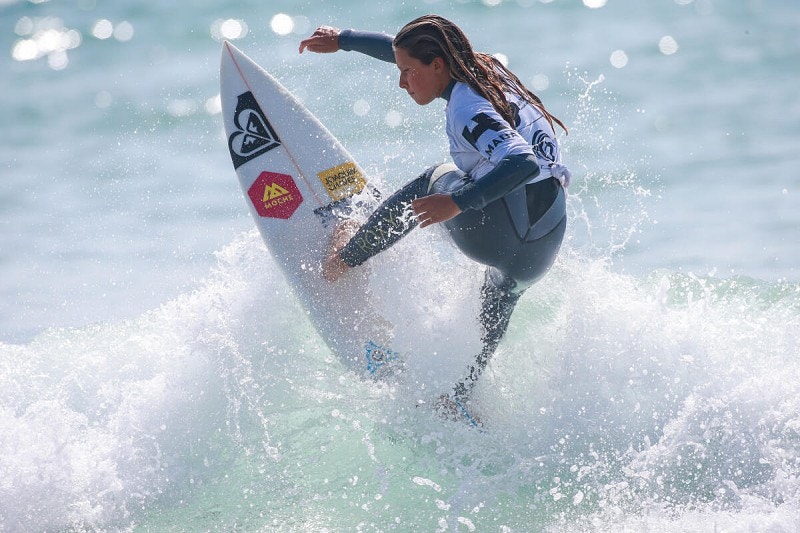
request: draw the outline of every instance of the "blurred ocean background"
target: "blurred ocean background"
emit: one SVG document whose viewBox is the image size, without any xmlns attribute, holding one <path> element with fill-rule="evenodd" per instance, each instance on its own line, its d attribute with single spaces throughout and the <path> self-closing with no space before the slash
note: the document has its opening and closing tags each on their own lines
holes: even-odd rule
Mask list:
<svg viewBox="0 0 800 533">
<path fill-rule="evenodd" d="M 205 531 L 800 532 L 800 3 L 795 0 L 471 0 L 380 2 L 314 0 L 151 2 L 87 0 L 0 0 L 0 531 Z M 294 91 L 385 190 L 392 190 L 447 154 L 442 101 L 420 109 L 397 86 L 397 68 L 353 53 L 298 55 L 298 42 L 320 24 L 393 32 L 413 18 L 432 11 L 459 23 L 478 50 L 498 54 L 571 130 L 561 141 L 572 173 L 568 238 L 554 270 L 522 298 L 507 336 L 475 394 L 487 431 L 439 419 L 391 384 L 365 382 L 345 371 L 309 325 L 254 229 L 229 159 L 220 113 L 218 73 L 222 39 L 229 39 Z M 464 264 L 436 231 L 418 231 L 375 262 L 377 268 L 394 268 L 407 293 L 399 304 L 429 322 L 462 287 Z M 468 330 L 477 327 L 472 308 L 447 311 Z M 413 276 L 426 267 L 437 284 L 435 295 Z M 444 363 L 460 354 L 441 353 Z"/>
</svg>

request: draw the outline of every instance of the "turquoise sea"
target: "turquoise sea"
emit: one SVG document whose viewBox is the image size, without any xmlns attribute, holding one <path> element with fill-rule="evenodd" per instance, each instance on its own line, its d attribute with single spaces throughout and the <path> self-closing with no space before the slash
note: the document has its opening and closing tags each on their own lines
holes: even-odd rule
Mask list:
<svg viewBox="0 0 800 533">
<path fill-rule="evenodd" d="M 349 0 L 194 1 L 0 0 L 0 532 L 160 531 L 799 532 L 800 520 L 800 3 L 795 0 L 451 0 L 364 2 Z M 295 92 L 385 189 L 392 190 L 447 154 L 442 101 L 420 108 L 399 88 L 396 68 L 350 52 L 325 56 L 297 53 L 298 42 L 320 24 L 395 32 L 406 22 L 430 11 L 457 21 L 479 50 L 498 54 L 571 128 L 561 142 L 574 176 L 567 204 L 571 218 L 562 255 L 549 275 L 526 293 L 476 395 L 486 431 L 441 420 L 392 385 L 363 381 L 344 370 L 311 327 L 255 231 L 230 162 L 218 106 L 221 39 L 228 38 Z M 375 267 L 397 268 L 409 316 L 419 315 L 421 352 L 427 345 L 425 332 L 445 317 L 476 329 L 473 310 L 452 305 L 465 283 L 464 264 L 438 232 L 422 230 L 376 260 Z M 413 275 L 428 268 L 443 280 L 434 294 L 419 287 Z"/>
</svg>

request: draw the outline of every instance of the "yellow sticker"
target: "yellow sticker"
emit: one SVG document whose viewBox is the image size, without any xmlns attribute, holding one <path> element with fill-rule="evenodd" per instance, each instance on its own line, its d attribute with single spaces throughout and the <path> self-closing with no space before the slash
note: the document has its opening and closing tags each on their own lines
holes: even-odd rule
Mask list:
<svg viewBox="0 0 800 533">
<path fill-rule="evenodd" d="M 318 173 L 318 177 L 334 201 L 340 200 L 361 192 L 366 184 L 366 180 L 354 163 L 349 162 Z"/>
</svg>

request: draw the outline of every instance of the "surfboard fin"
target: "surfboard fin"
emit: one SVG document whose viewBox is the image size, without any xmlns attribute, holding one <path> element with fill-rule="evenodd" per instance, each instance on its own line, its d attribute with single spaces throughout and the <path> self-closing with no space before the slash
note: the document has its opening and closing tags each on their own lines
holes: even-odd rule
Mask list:
<svg viewBox="0 0 800 533">
<path fill-rule="evenodd" d="M 397 364 L 392 364 L 399 362 L 399 354 L 391 350 L 379 345 L 372 341 L 368 341 L 365 346 L 365 353 L 368 373 L 378 379 L 397 373 L 399 369 Z"/>
</svg>

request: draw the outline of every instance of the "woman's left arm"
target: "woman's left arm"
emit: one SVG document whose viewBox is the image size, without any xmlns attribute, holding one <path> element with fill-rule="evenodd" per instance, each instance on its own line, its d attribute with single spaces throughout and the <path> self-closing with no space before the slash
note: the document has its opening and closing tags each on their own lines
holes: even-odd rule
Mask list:
<svg viewBox="0 0 800 533">
<path fill-rule="evenodd" d="M 530 154 L 507 155 L 496 167 L 479 180 L 471 182 L 452 194 L 432 194 L 413 201 L 412 207 L 422 229 L 431 224 L 448 221 L 467 209 L 481 209 L 490 203 L 501 198 L 513 190 L 536 177 L 540 172 L 538 162 L 535 156 Z"/>
<path fill-rule="evenodd" d="M 452 194 L 453 202 L 463 211 L 469 209 L 481 209 L 490 203 L 501 198 L 513 190 L 539 175 L 540 170 L 537 158 L 533 154 L 525 153 L 506 156 L 489 172 L 478 180 L 471 182 Z"/>
</svg>

